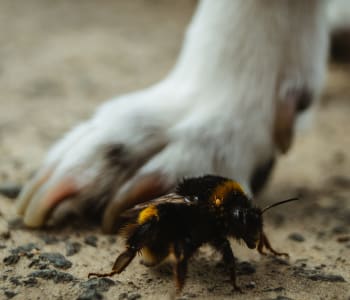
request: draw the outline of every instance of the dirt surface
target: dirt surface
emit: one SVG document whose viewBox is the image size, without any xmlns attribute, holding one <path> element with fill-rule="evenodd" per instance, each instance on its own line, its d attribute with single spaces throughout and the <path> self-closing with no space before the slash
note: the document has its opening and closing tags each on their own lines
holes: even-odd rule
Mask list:
<svg viewBox="0 0 350 300">
<path fill-rule="evenodd" d="M 195 1 L 146 0 L 134 1 L 86 1 L 0 0 L 0 186 L 7 185 L 10 192 L 16 192 L 12 184 L 23 183 L 38 166 L 49 146 L 67 130 L 79 121 L 90 116 L 97 105 L 109 97 L 146 86 L 162 78 L 172 65 L 181 44 L 184 30 L 193 10 Z M 290 253 L 290 260 L 261 257 L 253 251 L 233 243 L 235 253 L 240 263 L 238 280 L 245 293 L 233 292 L 218 255 L 205 246 L 191 261 L 187 283 L 180 299 L 350 299 L 350 133 L 349 128 L 350 68 L 333 66 L 330 70 L 327 86 L 315 117 L 314 126 L 306 133 L 298 137 L 291 152 L 280 160 L 267 189 L 257 200 L 260 206 L 298 194 L 302 196 L 302 201 L 276 209 L 266 214 L 266 230 L 275 248 Z M 140 265 L 138 257 L 123 274 L 107 279 L 87 279 L 88 272 L 108 271 L 117 255 L 123 248 L 122 242 L 114 236 L 103 235 L 98 228 L 75 226 L 52 230 L 30 230 L 23 228 L 15 213 L 13 200 L 0 196 L 0 299 L 169 299 L 174 293 L 174 286 L 169 266 L 152 270 Z"/>
</svg>

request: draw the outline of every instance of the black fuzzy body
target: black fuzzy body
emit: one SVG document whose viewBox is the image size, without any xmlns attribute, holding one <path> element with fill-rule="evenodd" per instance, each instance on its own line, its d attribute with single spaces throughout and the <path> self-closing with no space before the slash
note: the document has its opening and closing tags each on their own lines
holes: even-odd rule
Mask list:
<svg viewBox="0 0 350 300">
<path fill-rule="evenodd" d="M 264 247 L 277 255 L 282 254 L 273 250 L 263 230 L 262 213 L 260 209 L 254 206 L 241 187 L 237 182 L 220 176 L 207 175 L 202 177 L 184 179 L 177 187 L 174 193 L 137 205 L 123 213 L 124 225 L 121 232 L 126 237 L 126 249 L 116 260 L 111 273 L 102 274 L 93 273 L 89 275 L 104 276 L 109 276 L 123 271 L 139 251 L 144 255 L 144 265 L 153 266 L 158 264 L 171 255 L 175 258 L 174 272 L 178 290 L 181 290 L 185 282 L 188 261 L 202 244 L 209 244 L 222 254 L 223 260 L 230 273 L 231 281 L 235 289 L 239 289 L 236 283 L 235 261 L 229 241 L 229 237 L 244 241 L 249 248 L 256 248 L 262 255 Z"/>
</svg>

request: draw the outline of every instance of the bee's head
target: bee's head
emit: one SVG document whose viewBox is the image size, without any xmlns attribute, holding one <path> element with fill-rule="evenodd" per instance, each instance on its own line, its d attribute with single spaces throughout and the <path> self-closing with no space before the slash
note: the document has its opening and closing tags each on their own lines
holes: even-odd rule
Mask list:
<svg viewBox="0 0 350 300">
<path fill-rule="evenodd" d="M 232 208 L 231 217 L 231 234 L 235 237 L 244 241 L 248 247 L 252 249 L 256 248 L 256 247 L 263 232 L 263 213 L 272 208 L 279 205 L 289 202 L 294 201 L 299 199 L 297 198 L 291 198 L 270 205 L 262 209 L 253 206 L 247 207 L 237 206 Z"/>
<path fill-rule="evenodd" d="M 244 241 L 249 248 L 254 249 L 258 243 L 263 227 L 262 211 L 258 208 L 234 208 L 232 214 L 232 233 L 236 238 Z"/>
</svg>

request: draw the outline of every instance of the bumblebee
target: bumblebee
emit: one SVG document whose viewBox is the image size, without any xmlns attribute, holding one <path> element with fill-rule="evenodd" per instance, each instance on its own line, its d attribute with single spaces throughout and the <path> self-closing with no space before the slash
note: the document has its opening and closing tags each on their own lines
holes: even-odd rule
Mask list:
<svg viewBox="0 0 350 300">
<path fill-rule="evenodd" d="M 90 273 L 89 276 L 103 277 L 121 273 L 130 263 L 137 253 L 142 253 L 146 266 L 155 266 L 172 254 L 175 258 L 174 270 L 177 292 L 181 291 L 184 285 L 188 266 L 188 261 L 198 248 L 204 244 L 210 244 L 221 253 L 224 264 L 228 269 L 234 289 L 241 291 L 236 281 L 236 272 L 235 259 L 228 238 L 230 237 L 242 241 L 251 249 L 257 249 L 259 253 L 265 254 L 264 249 L 268 250 L 275 255 L 289 255 L 274 250 L 263 230 L 263 213 L 270 208 L 297 199 L 293 198 L 276 203 L 262 209 L 254 206 L 240 185 L 235 181 L 219 176 L 208 175 L 201 177 L 184 179 L 177 187 L 175 192 L 135 206 L 122 214 L 123 225 L 120 232 L 126 237 L 126 249 L 117 258 L 110 273 Z"/>
</svg>

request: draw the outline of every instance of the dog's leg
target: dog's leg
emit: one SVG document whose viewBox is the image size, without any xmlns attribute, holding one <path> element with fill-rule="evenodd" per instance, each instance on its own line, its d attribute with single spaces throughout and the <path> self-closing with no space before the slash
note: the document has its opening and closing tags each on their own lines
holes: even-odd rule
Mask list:
<svg viewBox="0 0 350 300">
<path fill-rule="evenodd" d="M 336 0 L 328 2 L 328 17 L 330 29 L 331 37 L 331 57 L 340 62 L 350 62 L 350 2 L 346 0 Z"/>
<path fill-rule="evenodd" d="M 104 211 L 103 225 L 106 230 L 111 230 L 120 212 L 129 206 L 166 192 L 174 186 L 179 178 L 210 173 L 237 179 L 246 189 L 250 190 L 249 183 L 256 170 L 275 157 L 278 152 L 286 152 L 291 144 L 296 116 L 318 98 L 324 77 L 327 47 L 327 31 L 323 1 L 311 0 L 307 1 L 203 0 L 200 4 L 187 32 L 177 64 L 165 79 L 151 88 L 112 100 L 101 107 L 93 118 L 75 129 L 52 149 L 37 176 L 27 187 L 18 201 L 19 212 L 24 215 L 24 222 L 31 227 L 42 226 L 50 216 L 50 212 L 90 206 L 89 211 Z"/>
</svg>

